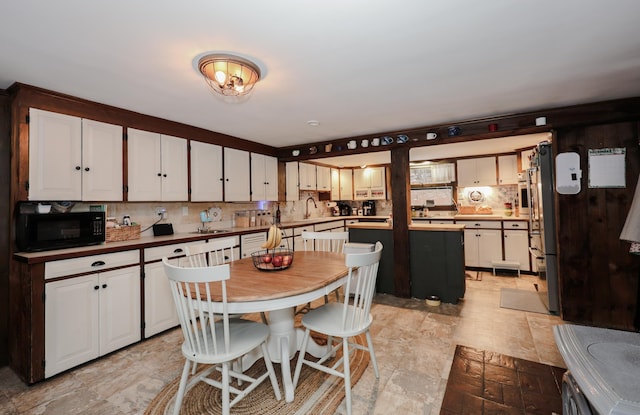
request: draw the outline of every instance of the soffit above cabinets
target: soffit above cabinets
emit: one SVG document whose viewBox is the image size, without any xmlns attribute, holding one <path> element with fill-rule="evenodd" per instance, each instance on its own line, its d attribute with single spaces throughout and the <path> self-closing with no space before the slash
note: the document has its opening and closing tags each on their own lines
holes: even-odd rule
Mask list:
<svg viewBox="0 0 640 415">
<path fill-rule="evenodd" d="M 410 148 L 410 161 L 421 161 L 447 159 L 486 155 L 491 154 L 512 153 L 518 150 L 533 146 L 540 142 L 551 139 L 551 133 L 532 134 L 454 143 L 448 143 Z M 331 157 L 319 159 L 318 162 L 335 167 L 359 167 L 365 165 L 382 165 L 391 163 L 391 156 L 390 151 L 381 151 L 335 157 Z M 437 139 L 446 141 L 446 137 Z"/>
</svg>

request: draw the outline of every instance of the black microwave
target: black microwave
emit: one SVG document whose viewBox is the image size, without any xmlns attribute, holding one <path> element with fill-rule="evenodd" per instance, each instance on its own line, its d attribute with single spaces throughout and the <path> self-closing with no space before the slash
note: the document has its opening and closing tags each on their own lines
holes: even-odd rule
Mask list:
<svg viewBox="0 0 640 415">
<path fill-rule="evenodd" d="M 24 213 L 18 214 L 16 226 L 16 244 L 19 251 L 30 252 L 76 247 L 105 243 L 105 212 L 85 212 L 53 213 L 42 214 L 34 213 Z"/>
</svg>

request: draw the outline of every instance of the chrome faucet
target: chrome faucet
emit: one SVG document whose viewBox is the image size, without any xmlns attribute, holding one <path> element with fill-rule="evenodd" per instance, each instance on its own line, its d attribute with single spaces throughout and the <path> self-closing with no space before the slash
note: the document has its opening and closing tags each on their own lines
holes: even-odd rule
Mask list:
<svg viewBox="0 0 640 415">
<path fill-rule="evenodd" d="M 459 213 L 459 208 L 458 204 L 453 197 L 451 199 L 452 205 L 454 208 L 456 213 Z"/>
<path fill-rule="evenodd" d="M 307 200 L 306 201 L 306 212 L 304 216 L 305 220 L 306 219 L 310 218 L 309 207 L 309 203 L 307 202 L 312 201 L 313 203 L 315 208 L 317 209 L 317 205 L 315 201 L 312 196 L 309 196 Z"/>
</svg>

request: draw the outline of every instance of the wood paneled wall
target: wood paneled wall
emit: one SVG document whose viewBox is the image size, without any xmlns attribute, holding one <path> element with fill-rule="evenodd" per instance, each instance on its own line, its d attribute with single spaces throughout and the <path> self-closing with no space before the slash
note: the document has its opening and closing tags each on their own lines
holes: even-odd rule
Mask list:
<svg viewBox="0 0 640 415">
<path fill-rule="evenodd" d="M 10 180 L 11 176 L 10 163 L 11 134 L 10 99 L 6 91 L 0 90 L 0 368 L 8 363 L 8 353 L 7 346 L 8 342 L 9 288 L 9 254 L 11 241 L 10 236 L 11 219 L 10 210 Z"/>
<path fill-rule="evenodd" d="M 629 210 L 640 171 L 639 122 L 625 122 L 592 126 L 562 129 L 558 130 L 554 144 L 556 153 L 576 152 L 580 155 L 582 172 L 581 191 L 576 195 L 557 195 L 558 259 L 562 316 L 564 320 L 596 326 L 629 330 L 638 329 L 638 308 L 640 257 L 628 254 L 629 244 L 618 239 Z M 626 188 L 588 188 L 588 149 L 626 148 Z"/>
</svg>

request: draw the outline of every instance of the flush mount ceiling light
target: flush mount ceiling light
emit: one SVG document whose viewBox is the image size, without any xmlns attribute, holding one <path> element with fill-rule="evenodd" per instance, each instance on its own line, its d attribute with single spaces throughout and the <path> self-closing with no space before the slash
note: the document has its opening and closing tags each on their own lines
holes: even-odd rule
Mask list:
<svg viewBox="0 0 640 415">
<path fill-rule="evenodd" d="M 244 58 L 228 54 L 208 54 L 200 59 L 198 63 L 199 70 L 204 77 L 211 90 L 218 94 L 226 96 L 241 96 L 249 94 L 252 90 L 255 84 L 259 80 L 261 75 L 260 70 L 257 65 Z"/>
</svg>

